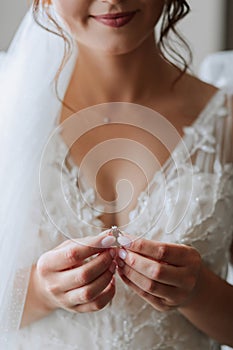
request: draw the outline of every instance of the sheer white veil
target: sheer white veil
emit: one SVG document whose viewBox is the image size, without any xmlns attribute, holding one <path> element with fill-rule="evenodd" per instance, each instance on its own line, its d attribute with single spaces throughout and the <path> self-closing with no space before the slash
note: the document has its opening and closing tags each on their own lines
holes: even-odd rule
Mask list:
<svg viewBox="0 0 233 350">
<path fill-rule="evenodd" d="M 63 55 L 63 40 L 55 35 L 39 27 L 35 22 L 30 8 L 21 25 L 7 53 L 0 55 L 0 195 L 0 305 L 0 349 L 14 349 L 13 343 L 20 325 L 30 273 L 31 266 L 35 259 L 34 247 L 37 243 L 37 234 L 41 216 L 39 188 L 39 162 L 44 145 L 55 125 L 61 109 L 61 105 L 55 93 L 54 82 L 55 75 L 61 63 Z M 71 75 L 78 50 L 75 51 L 63 71 L 59 81 L 59 87 L 60 97 L 63 98 Z"/>
</svg>

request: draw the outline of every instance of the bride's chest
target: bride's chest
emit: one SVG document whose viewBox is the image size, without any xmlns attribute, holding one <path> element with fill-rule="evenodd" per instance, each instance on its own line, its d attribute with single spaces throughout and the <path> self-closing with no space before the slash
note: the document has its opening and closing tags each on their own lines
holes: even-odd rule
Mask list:
<svg viewBox="0 0 233 350">
<path fill-rule="evenodd" d="M 144 131 L 118 128 L 114 125 L 106 125 L 104 130 L 97 129 L 84 135 L 77 140 L 69 150 L 61 137 L 56 140 L 54 151 L 50 156 L 53 163 L 55 159 L 58 166 L 52 167 L 52 183 L 49 212 L 50 216 L 66 237 L 76 238 L 87 235 L 100 233 L 104 227 L 110 228 L 114 224 L 121 226 L 129 223 L 124 230 L 130 234 L 142 235 L 151 232 L 147 237 L 153 239 L 194 245 L 209 261 L 216 258 L 219 253 L 218 265 L 221 266 L 220 261 L 222 256 L 223 248 L 229 245 L 232 228 L 232 218 L 233 180 L 232 167 L 226 163 L 226 168 L 217 163 L 212 173 L 193 167 L 189 168 L 188 163 L 181 153 L 176 160 L 176 167 L 166 172 L 160 171 L 159 163 L 163 163 L 170 156 L 158 140 Z M 189 144 L 190 154 L 198 146 L 206 156 L 212 156 L 205 144 L 199 144 L 194 137 L 193 142 Z M 65 165 L 62 181 L 63 189 L 58 191 L 61 172 L 60 166 L 65 159 Z M 69 216 L 63 208 L 67 204 L 71 207 L 77 220 L 73 220 L 73 215 Z M 149 182 L 149 198 L 145 190 Z M 100 222 L 96 222 L 96 218 L 100 218 Z M 174 151 L 180 151 L 178 146 Z"/>
<path fill-rule="evenodd" d="M 142 191 L 146 189 L 154 175 L 161 167 L 170 155 L 165 145 L 157 138 L 145 130 L 132 126 L 112 124 L 108 124 L 103 126 L 96 128 L 82 135 L 72 146 L 69 151 L 67 162 L 72 159 L 72 163 L 78 166 L 79 171 L 78 184 L 79 190 L 84 191 L 89 187 L 95 189 L 96 202 L 104 207 L 104 211 L 100 217 L 107 227 L 115 224 L 119 226 L 127 224 L 130 211 L 134 208 Z"/>
</svg>

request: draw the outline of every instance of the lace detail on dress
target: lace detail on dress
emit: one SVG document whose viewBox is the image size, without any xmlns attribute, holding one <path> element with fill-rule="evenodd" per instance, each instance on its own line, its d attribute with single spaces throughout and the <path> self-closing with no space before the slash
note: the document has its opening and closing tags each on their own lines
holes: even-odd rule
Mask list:
<svg viewBox="0 0 233 350">
<path fill-rule="evenodd" d="M 207 265 L 218 275 L 225 279 L 229 257 L 229 248 L 232 237 L 233 227 L 232 219 L 233 215 L 233 163 L 229 161 L 224 147 L 226 135 L 224 131 L 227 124 L 232 118 L 229 111 L 224 91 L 218 92 L 192 126 L 184 127 L 184 141 L 190 151 L 193 167 L 188 163 L 178 144 L 173 153 L 178 167 L 174 167 L 171 157 L 162 169 L 166 179 L 166 198 L 164 202 L 164 183 L 162 171 L 156 173 L 149 186 L 149 194 L 143 191 L 138 199 L 137 205 L 131 212 L 129 216 L 130 221 L 125 230 L 131 233 L 148 231 L 146 238 L 162 241 L 180 243 L 194 246 L 200 253 Z M 197 329 L 176 310 L 163 313 L 158 312 L 133 292 L 117 276 L 116 281 L 116 294 L 111 305 L 100 311 L 88 314 L 72 314 L 62 310 L 58 310 L 47 318 L 33 324 L 21 332 L 18 349 L 26 350 L 31 348 L 30 344 L 35 344 L 35 350 L 44 348 L 53 350 L 63 348 L 73 350 L 85 349 L 152 350 L 201 350 L 220 349 L 219 345 Z M 81 197 L 77 186 L 78 168 L 70 163 L 71 167 L 65 166 L 64 173 L 65 196 L 72 208 L 89 223 L 94 222 L 98 224 L 101 231 L 101 221 L 98 217 L 98 212 L 93 212 Z M 44 246 L 40 249 L 48 249 L 49 243 L 54 246 L 62 237 L 44 215 L 41 225 L 40 240 Z M 61 139 L 57 139 L 50 165 L 53 182 L 58 172 L 55 159 L 62 158 L 67 150 Z M 64 220 L 64 226 L 71 225 L 59 206 L 59 199 L 50 187 L 50 209 L 58 220 Z M 94 234 L 88 225 L 88 230 L 81 221 L 75 230 L 81 230 L 83 235 Z M 190 193 L 190 180 L 192 176 L 192 190 L 188 207 L 183 218 L 180 213 L 187 203 L 187 193 Z M 85 193 L 90 203 L 95 203 L 95 194 L 92 189 L 88 188 Z M 183 189 L 177 198 L 177 191 L 178 181 L 181 181 Z M 179 179 L 176 177 L 179 170 Z"/>
<path fill-rule="evenodd" d="M 153 191 L 158 191 L 158 188 L 162 186 L 164 182 L 162 175 L 162 172 L 166 178 L 166 185 L 169 193 L 169 183 L 173 180 L 177 180 L 177 175 L 181 176 L 183 174 L 192 176 L 197 174 L 200 182 L 202 181 L 202 173 L 214 173 L 219 178 L 225 170 L 228 171 L 232 168 L 232 161 L 226 165 L 219 156 L 220 148 L 217 135 L 218 119 L 228 118 L 232 119 L 231 114 L 229 117 L 229 108 L 227 108 L 227 98 L 225 92 L 220 90 L 216 94 L 204 110 L 192 125 L 183 127 L 184 137 L 183 135 L 183 140 L 187 146 L 189 151 L 188 155 L 192 161 L 191 168 L 189 160 L 185 157 L 182 149 L 182 145 L 178 144 L 171 156 L 161 169 L 162 170 L 157 172 L 149 185 L 149 196 L 147 191 L 143 191 L 138 198 L 138 205 L 131 212 L 129 217 L 130 221 L 134 220 L 137 217 L 146 209 L 148 209 L 148 202 L 152 196 Z M 175 204 L 171 199 L 172 196 L 168 193 L 168 197 L 166 199 L 166 204 L 168 207 L 168 212 L 171 212 L 171 206 Z M 153 205 L 153 209 L 158 208 Z M 195 201 L 199 201 L 196 197 Z M 173 163 L 175 159 L 176 164 Z"/>
</svg>

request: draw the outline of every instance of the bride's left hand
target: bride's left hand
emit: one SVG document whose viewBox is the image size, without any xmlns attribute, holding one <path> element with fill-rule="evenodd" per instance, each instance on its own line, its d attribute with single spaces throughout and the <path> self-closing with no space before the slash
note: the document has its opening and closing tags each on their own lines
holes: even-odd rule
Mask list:
<svg viewBox="0 0 233 350">
<path fill-rule="evenodd" d="M 143 239 L 139 239 L 132 242 L 129 248 L 119 250 L 120 257 L 117 258 L 118 268 L 119 275 L 126 284 L 134 290 L 137 294 L 148 302 L 156 309 L 160 311 L 165 311 L 182 306 L 189 302 L 198 290 L 197 286 L 202 264 L 200 254 L 192 247 L 183 245 L 164 243 Z"/>
</svg>

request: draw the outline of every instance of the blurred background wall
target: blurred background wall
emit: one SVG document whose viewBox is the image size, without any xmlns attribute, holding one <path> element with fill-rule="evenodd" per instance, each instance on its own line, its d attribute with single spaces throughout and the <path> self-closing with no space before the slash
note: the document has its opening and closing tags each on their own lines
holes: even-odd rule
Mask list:
<svg viewBox="0 0 233 350">
<path fill-rule="evenodd" d="M 227 32 L 227 28 L 231 19 L 229 15 L 233 10 L 233 0 L 188 0 L 192 10 L 190 15 L 179 25 L 180 29 L 186 37 L 193 51 L 194 57 L 194 62 L 193 66 L 195 71 L 205 56 L 209 54 L 226 48 L 226 45 L 230 46 L 233 45 L 233 38 L 229 33 L 230 31 L 228 27 L 228 34 Z M 30 0 L 0 0 L 0 49 L 5 50 L 8 46 L 18 25 L 20 22 L 30 3 Z"/>
<path fill-rule="evenodd" d="M 193 52 L 194 62 L 194 70 L 196 70 L 198 66 L 208 54 L 224 49 L 226 44 L 226 8 L 227 2 L 224 0 L 188 0 L 189 5 L 190 4 L 192 11 L 180 24 L 179 27 L 181 31 L 187 39 Z"/>
<path fill-rule="evenodd" d="M 29 1 L 27 0 L 0 0 L 0 50 L 4 49 L 5 50 L 8 46 L 18 26 L 26 11 L 29 6 Z"/>
</svg>

